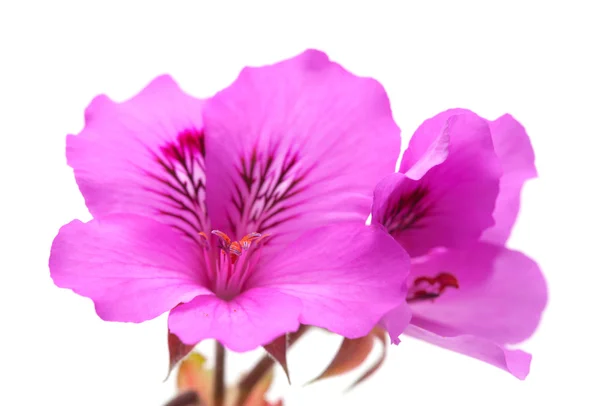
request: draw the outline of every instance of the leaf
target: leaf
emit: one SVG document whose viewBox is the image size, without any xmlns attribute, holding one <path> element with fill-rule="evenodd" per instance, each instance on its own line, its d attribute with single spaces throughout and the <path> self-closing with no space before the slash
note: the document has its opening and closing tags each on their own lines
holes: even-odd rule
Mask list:
<svg viewBox="0 0 600 406">
<path fill-rule="evenodd" d="M 186 357 L 193 349 L 196 345 L 189 345 L 185 344 L 174 334 L 169 331 L 168 334 L 169 363 L 169 368 L 168 373 L 164 381 L 168 379 L 173 369 L 179 361 Z"/>
<path fill-rule="evenodd" d="M 380 368 L 387 354 L 387 335 L 386 331 L 376 326 L 367 336 L 356 339 L 351 339 L 345 338 L 334 358 L 324 372 L 316 378 L 306 384 L 307 385 L 326 378 L 337 376 L 347 373 L 361 366 L 366 360 L 372 351 L 376 338 L 382 343 L 382 353 L 375 363 L 351 385 L 345 391 L 349 391 L 368 378 Z"/>
<path fill-rule="evenodd" d="M 282 335 L 263 347 L 271 357 L 281 365 L 286 375 L 289 384 L 291 384 L 291 380 L 290 380 L 287 362 L 287 357 L 288 339 L 287 335 Z"/>
<path fill-rule="evenodd" d="M 338 351 L 333 359 L 323 373 L 306 384 L 311 384 L 320 380 L 344 374 L 353 370 L 360 366 L 368 357 L 373 347 L 373 338 L 370 332 L 367 336 L 356 339 L 352 339 L 344 338 L 344 339 Z"/>
<path fill-rule="evenodd" d="M 382 346 L 382 351 L 379 357 L 373 366 L 369 369 L 351 385 L 347 388 L 346 392 L 351 390 L 364 381 L 377 371 L 382 365 L 384 361 L 387 354 L 387 339 L 388 335 L 386 331 L 381 328 L 377 327 L 371 331 L 369 335 L 373 340 L 376 338 L 381 342 Z"/>
<path fill-rule="evenodd" d="M 201 404 L 210 405 L 212 402 L 213 380 L 213 371 L 205 368 L 206 358 L 199 353 L 193 352 L 182 362 L 179 368 L 177 376 L 177 387 L 179 392 L 183 392 L 191 390 L 198 394 L 201 400 Z"/>
</svg>

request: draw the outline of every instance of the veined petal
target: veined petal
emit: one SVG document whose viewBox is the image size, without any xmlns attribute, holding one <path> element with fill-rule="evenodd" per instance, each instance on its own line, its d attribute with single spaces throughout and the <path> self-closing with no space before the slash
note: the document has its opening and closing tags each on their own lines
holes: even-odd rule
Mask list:
<svg viewBox="0 0 600 406">
<path fill-rule="evenodd" d="M 500 357 L 508 356 L 504 346 L 525 340 L 536 330 L 547 301 L 547 291 L 546 284 L 538 266 L 533 260 L 518 252 L 486 243 L 479 243 L 463 251 L 451 250 L 433 254 L 423 261 L 413 264 L 411 279 L 416 280 L 420 277 L 432 277 L 443 272 L 451 274 L 455 277 L 459 285 L 458 289 L 449 289 L 433 300 L 421 300 L 410 304 L 414 315 L 410 323 L 439 337 L 434 339 L 430 334 L 426 340 L 442 346 L 483 360 L 504 368 L 520 378 L 525 366 L 512 367 L 507 364 L 508 358 L 500 363 Z M 512 359 L 526 360 L 522 356 L 510 351 Z M 446 342 L 443 338 L 453 338 Z M 527 356 L 527 368 L 529 363 Z"/>
<path fill-rule="evenodd" d="M 525 379 L 529 373 L 531 359 L 531 355 L 521 350 L 511 350 L 490 340 L 485 339 L 478 336 L 469 335 L 443 336 L 438 335 L 426 329 L 420 328 L 418 324 L 409 326 L 405 331 L 406 335 L 419 339 L 440 347 L 475 358 L 504 370 L 521 380 Z"/>
<path fill-rule="evenodd" d="M 85 128 L 77 135 L 68 135 L 67 140 L 67 159 L 75 174 L 76 179 L 90 212 L 94 217 L 115 213 L 130 213 L 148 216 L 170 224 L 194 239 L 199 231 L 207 231 L 205 201 L 205 183 L 204 164 L 205 146 L 202 122 L 202 108 L 205 101 L 186 95 L 170 76 L 159 76 L 133 98 L 121 103 L 114 102 L 104 95 L 96 97 L 87 108 L 85 114 Z"/>
<path fill-rule="evenodd" d="M 348 338 L 358 338 L 369 333 L 385 313 L 399 306 L 405 305 L 406 291 L 404 285 L 409 269 L 409 258 L 403 249 L 381 227 L 352 224 L 336 224 L 308 232 L 281 250 L 280 255 L 274 255 L 257 269 L 248 281 L 248 286 L 267 286 L 278 289 L 301 299 L 303 307 L 300 319 L 300 323 L 322 327 Z"/>
<path fill-rule="evenodd" d="M 286 333 L 296 331 L 299 326 L 299 317 L 302 307 L 301 301 L 294 297 L 276 289 L 268 288 L 257 288 L 247 290 L 229 301 L 221 299 L 213 295 L 206 295 L 198 296 L 190 302 L 179 305 L 171 311 L 169 318 L 169 329 L 179 337 L 184 343 L 193 344 L 205 339 L 214 338 L 233 351 L 243 352 L 251 350 L 271 342 L 276 338 Z"/>
<path fill-rule="evenodd" d="M 76 220 L 62 227 L 52 245 L 49 262 L 50 272 L 55 284 L 60 287 L 67 288 L 94 301 L 98 315 L 107 321 L 140 322 L 154 318 L 199 294 L 207 293 L 204 276 L 198 266 L 201 260 L 194 244 L 168 226 L 145 217 L 134 215 L 117 214 L 94 219 L 86 224 Z"/>
<path fill-rule="evenodd" d="M 507 241 L 519 211 L 521 189 L 527 180 L 537 177 L 534 152 L 529 138 L 523 126 L 508 113 L 493 121 L 487 120 L 490 130 L 495 153 L 501 163 L 502 173 L 499 186 L 499 191 L 493 215 L 495 224 L 484 231 L 481 238 L 486 241 L 502 245 Z M 454 115 L 466 114 L 475 115 L 471 110 L 457 108 L 447 110 L 424 122 L 419 128 L 411 140 L 409 147 L 404 153 L 399 172 L 405 173 L 410 169 L 422 165 L 423 158 L 435 142 L 437 133 L 447 119 Z"/>
<path fill-rule="evenodd" d="M 489 123 L 495 151 L 501 162 L 503 173 L 500 183 L 500 189 L 494 212 L 495 225 L 483 232 L 482 239 L 486 241 L 502 245 L 507 241 L 519 211 L 521 190 L 527 180 L 537 177 L 534 152 L 527 134 L 522 125 L 510 115 L 507 114 Z"/>
<path fill-rule="evenodd" d="M 494 224 L 492 214 L 498 193 L 501 171 L 499 161 L 494 152 L 490 131 L 487 122 L 472 113 L 464 113 L 441 119 L 437 116 L 426 121 L 415 133 L 402 161 L 401 172 L 387 176 L 375 188 L 373 206 L 373 221 L 380 223 L 399 241 L 412 257 L 420 256 L 437 247 L 459 247 L 468 245 L 478 240 L 484 230 Z"/>
<path fill-rule="evenodd" d="M 370 211 L 370 195 L 377 181 L 384 175 L 393 171 L 400 147 L 400 132 L 393 120 L 388 99 L 383 87 L 373 79 L 357 77 L 329 59 L 323 52 L 309 50 L 297 56 L 270 66 L 244 69 L 233 84 L 207 101 L 204 111 L 205 135 L 212 148 L 206 158 L 207 184 L 207 203 L 214 228 L 222 230 L 238 239 L 250 232 L 268 233 L 272 236 L 267 245 L 283 244 L 297 238 L 303 231 L 332 222 L 349 221 L 364 223 Z"/>
</svg>

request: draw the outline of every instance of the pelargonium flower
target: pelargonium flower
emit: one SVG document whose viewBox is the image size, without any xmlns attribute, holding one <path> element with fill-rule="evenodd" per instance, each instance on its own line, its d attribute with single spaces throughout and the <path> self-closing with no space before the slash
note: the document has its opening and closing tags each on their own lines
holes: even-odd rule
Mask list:
<svg viewBox="0 0 600 406">
<path fill-rule="evenodd" d="M 469 110 L 452 109 L 425 121 L 415 132 L 402 159 L 399 172 L 383 178 L 374 191 L 373 222 L 383 225 L 393 237 L 403 245 L 411 256 L 412 267 L 407 296 L 413 315 L 407 334 L 448 349 L 474 357 L 504 369 L 523 380 L 528 375 L 531 356 L 523 351 L 509 349 L 508 345 L 527 339 L 536 329 L 547 300 L 546 285 L 538 265 L 525 255 L 504 246 L 518 214 L 521 188 L 526 180 L 537 176 L 531 144 L 523 127 L 509 114 L 488 122 Z M 386 325 L 397 317 L 393 311 L 381 321 Z"/>
<path fill-rule="evenodd" d="M 409 258 L 386 232 L 363 225 L 370 211 L 370 191 L 386 173 L 392 173 L 401 140 L 384 89 L 376 80 L 354 76 L 319 51 L 309 50 L 291 59 L 261 68 L 245 68 L 230 86 L 205 101 L 185 94 L 169 76 L 160 76 L 135 97 L 120 104 L 100 95 L 86 109 L 84 130 L 67 138 L 67 158 L 93 219 L 86 223 L 76 220 L 62 227 L 52 246 L 49 264 L 54 283 L 93 300 L 98 315 L 106 321 L 143 322 L 169 311 L 168 328 L 187 345 L 212 337 L 236 352 L 250 350 L 297 329 L 300 323 L 322 327 L 347 337 L 365 336 L 383 315 L 406 300 L 402 287 L 408 272 Z M 406 317 L 395 325 L 400 330 L 408 321 Z"/>
</svg>

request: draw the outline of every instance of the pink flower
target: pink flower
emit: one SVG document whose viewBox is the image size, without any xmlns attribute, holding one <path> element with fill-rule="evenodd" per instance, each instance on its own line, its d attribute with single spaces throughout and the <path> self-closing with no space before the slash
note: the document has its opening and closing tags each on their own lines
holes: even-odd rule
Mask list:
<svg viewBox="0 0 600 406">
<path fill-rule="evenodd" d="M 407 334 L 451 350 L 474 357 L 504 369 L 522 380 L 528 375 L 531 356 L 519 350 L 510 350 L 507 346 L 527 339 L 536 329 L 547 300 L 545 281 L 537 264 L 523 254 L 504 247 L 518 212 L 521 187 L 526 180 L 537 176 L 532 148 L 524 128 L 508 114 L 494 121 L 486 121 L 469 110 L 453 109 L 442 113 L 424 122 L 415 133 L 402 159 L 400 172 L 384 178 L 374 190 L 373 221 L 384 226 L 392 236 L 406 248 L 412 259 L 412 271 L 409 279 L 407 300 L 410 304 L 413 315 Z M 386 325 L 397 317 L 393 311 L 381 321 Z"/>
<path fill-rule="evenodd" d="M 94 220 L 84 223 L 76 220 L 62 227 L 52 246 L 49 264 L 54 283 L 93 300 L 99 317 L 107 321 L 143 322 L 170 310 L 168 326 L 186 345 L 213 337 L 234 351 L 251 350 L 299 327 L 300 323 L 323 327 L 347 337 L 365 336 L 383 315 L 406 300 L 402 288 L 408 272 L 409 258 L 385 231 L 364 226 L 371 204 L 369 195 L 376 182 L 393 169 L 401 140 L 383 87 L 374 80 L 354 76 L 320 52 L 309 50 L 294 58 L 270 66 L 244 69 L 233 84 L 206 101 L 186 95 L 168 75 L 157 78 L 133 99 L 118 104 L 103 96 L 96 97 L 85 112 L 86 124 L 81 134 L 67 137 L 67 159 Z"/>
</svg>

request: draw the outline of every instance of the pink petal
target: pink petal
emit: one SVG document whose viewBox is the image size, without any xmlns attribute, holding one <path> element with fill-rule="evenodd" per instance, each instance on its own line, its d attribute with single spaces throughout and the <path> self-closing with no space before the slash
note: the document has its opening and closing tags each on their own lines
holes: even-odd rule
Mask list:
<svg viewBox="0 0 600 406">
<path fill-rule="evenodd" d="M 520 196 L 523 185 L 527 180 L 537 177 L 537 171 L 535 165 L 535 156 L 528 136 L 522 125 L 511 116 L 507 114 L 490 123 L 495 151 L 501 161 L 503 173 L 500 183 L 500 189 L 494 213 L 495 225 L 484 232 L 482 236 L 483 240 L 502 245 L 506 242 L 517 217 L 520 205 Z"/>
<path fill-rule="evenodd" d="M 465 335 L 443 337 L 414 325 L 410 325 L 405 331 L 405 334 L 419 339 L 440 347 L 475 358 L 507 371 L 519 379 L 524 380 L 529 373 L 531 359 L 531 355 L 520 350 L 510 350 L 503 346 L 477 336 Z"/>
<path fill-rule="evenodd" d="M 403 249 L 383 230 L 375 226 L 347 224 L 339 224 L 321 228 L 305 234 L 287 246 L 260 267 L 248 280 L 248 286 L 267 286 L 278 289 L 301 299 L 303 306 L 300 323 L 322 327 L 348 338 L 356 338 L 368 334 L 384 314 L 399 306 L 405 306 L 406 292 L 404 285 L 409 268 L 409 259 Z M 399 333 L 397 326 L 392 326 L 393 331 Z"/>
<path fill-rule="evenodd" d="M 246 291 L 229 301 L 223 300 L 213 295 L 202 295 L 173 309 L 169 317 L 169 327 L 184 343 L 193 344 L 205 339 L 214 338 L 230 349 L 239 352 L 248 351 L 270 342 L 280 335 L 298 330 L 299 324 L 299 318 L 302 307 L 302 303 L 296 298 L 272 288 L 254 288 Z"/>
<path fill-rule="evenodd" d="M 412 313 L 409 306 L 402 304 L 385 314 L 378 324 L 389 333 L 390 339 L 392 344 L 398 345 L 400 341 L 399 337 L 408 326 L 412 317 Z"/>
<path fill-rule="evenodd" d="M 193 236 L 199 231 L 205 231 L 203 225 L 206 221 L 204 213 L 204 139 L 201 113 L 204 101 L 190 96 L 183 92 L 170 76 L 159 76 L 137 95 L 129 100 L 117 103 L 102 95 L 95 98 L 85 111 L 85 128 L 77 135 L 68 135 L 67 140 L 67 161 L 74 170 L 76 179 L 90 211 L 94 217 L 118 212 L 145 215 L 173 225 Z"/>
<path fill-rule="evenodd" d="M 469 249 L 440 252 L 430 256 L 427 260 L 413 264 L 411 279 L 421 276 L 433 276 L 442 272 L 451 273 L 458 279 L 459 289 L 446 289 L 439 298 L 432 301 L 425 301 L 412 304 L 413 318 L 411 323 L 440 337 L 463 337 L 440 345 L 475 357 L 498 366 L 498 351 L 505 353 L 504 345 L 522 341 L 531 336 L 537 327 L 547 302 L 547 287 L 541 271 L 535 262 L 521 253 L 486 243 L 479 243 Z M 518 368 L 513 371 L 507 363 L 504 368 L 519 377 L 523 370 Z M 495 348 L 490 354 L 485 355 L 483 348 Z"/>
<path fill-rule="evenodd" d="M 399 172 L 406 173 L 421 160 L 432 151 L 432 146 L 439 145 L 445 145 L 438 140 L 443 133 L 448 121 L 450 117 L 463 114 L 466 115 L 475 115 L 470 110 L 458 108 L 453 108 L 440 113 L 435 116 L 424 121 L 417 129 L 411 138 L 408 147 L 403 153 Z"/>
<path fill-rule="evenodd" d="M 179 303 L 208 292 L 203 286 L 205 282 L 198 266 L 201 260 L 195 245 L 168 226 L 144 217 L 135 215 L 112 215 L 83 223 L 76 220 L 62 227 L 52 245 L 49 262 L 50 272 L 55 284 L 60 287 L 67 288 L 94 301 L 98 315 L 104 320 L 130 322 L 139 322 L 151 319 L 171 309 Z"/>
<path fill-rule="evenodd" d="M 364 223 L 370 211 L 370 196 L 377 181 L 387 173 L 393 172 L 400 145 L 400 132 L 392 117 L 388 98 L 382 86 L 374 80 L 353 75 L 319 51 L 309 50 L 297 56 L 270 66 L 244 69 L 233 84 L 208 101 L 204 110 L 207 142 L 214 147 L 207 156 L 208 204 L 214 227 L 238 238 L 250 232 L 265 232 L 272 235 L 270 246 L 294 240 L 305 230 L 333 222 L 352 221 Z"/>
<path fill-rule="evenodd" d="M 407 173 L 398 173 L 387 176 L 377 186 L 374 193 L 373 220 L 382 224 L 413 257 L 425 254 L 435 247 L 459 247 L 468 245 L 478 240 L 484 230 L 494 224 L 492 214 L 498 193 L 500 174 L 500 164 L 494 152 L 490 131 L 487 122 L 469 111 L 461 114 L 445 117 L 445 113 L 428 120 L 417 130 L 404 156 L 401 167 Z"/>
</svg>

